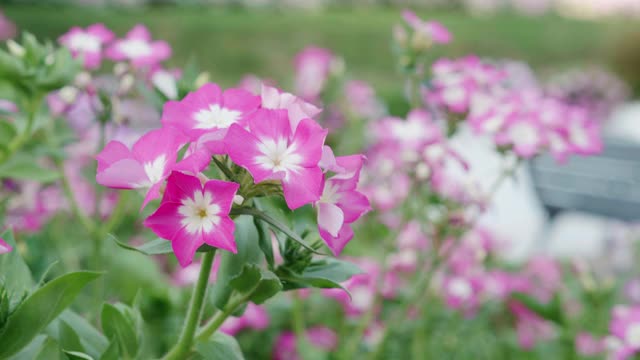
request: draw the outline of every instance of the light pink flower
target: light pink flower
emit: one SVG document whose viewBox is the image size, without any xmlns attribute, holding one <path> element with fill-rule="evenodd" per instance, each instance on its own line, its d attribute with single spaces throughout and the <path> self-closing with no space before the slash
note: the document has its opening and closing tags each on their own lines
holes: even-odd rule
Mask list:
<svg viewBox="0 0 640 360">
<path fill-rule="evenodd" d="M 535 346 L 537 342 L 548 340 L 553 337 L 555 333 L 554 329 L 550 323 L 541 318 L 521 303 L 516 301 L 512 301 L 507 305 L 516 318 L 516 329 L 519 345 L 524 349 L 531 349 Z"/>
<path fill-rule="evenodd" d="M 234 316 L 227 318 L 220 328 L 220 331 L 233 336 L 245 329 L 264 330 L 269 325 L 270 319 L 266 310 L 260 306 L 250 302 L 243 314 L 239 317 L 234 317 Z"/>
<path fill-rule="evenodd" d="M 16 34 L 16 27 L 14 23 L 9 19 L 0 11 L 0 41 L 2 41 L 13 38 Z"/>
<path fill-rule="evenodd" d="M 121 189 L 127 189 L 148 188 L 147 193 L 143 203 L 143 207 L 150 201 L 160 196 L 160 188 L 175 163 L 178 150 L 187 141 L 179 132 L 171 128 L 163 128 L 148 132 L 139 139 L 130 149 L 120 141 L 110 141 L 96 157 L 98 164 L 96 180 L 99 184 L 112 188 Z"/>
<path fill-rule="evenodd" d="M 342 305 L 347 316 L 352 317 L 356 317 L 370 310 L 375 304 L 376 291 L 382 276 L 380 265 L 376 261 L 366 258 L 359 258 L 357 259 L 349 259 L 360 267 L 363 272 L 355 275 L 341 284 L 346 289 L 350 292 L 351 296 L 342 289 L 322 289 L 321 291 L 324 296 L 335 299 Z"/>
<path fill-rule="evenodd" d="M 635 353 L 640 350 L 640 307 L 631 307 L 619 305 L 615 307 L 612 312 L 613 316 L 609 326 L 610 332 L 614 337 L 621 341 L 623 348 L 631 349 Z"/>
<path fill-rule="evenodd" d="M 197 177 L 176 172 L 172 172 L 168 179 L 166 189 L 159 208 L 144 221 L 144 225 L 150 228 L 160 237 L 171 241 L 173 250 L 181 266 L 185 267 L 190 264 L 197 249 L 206 243 L 210 246 L 230 251 L 234 253 L 237 251 L 234 236 L 235 223 L 228 216 L 234 197 L 239 186 L 237 183 L 214 180 L 209 180 L 203 185 Z"/>
<path fill-rule="evenodd" d="M 295 64 L 295 93 L 303 98 L 307 100 L 315 100 L 321 93 L 325 86 L 331 71 L 331 65 L 334 60 L 335 56 L 330 50 L 317 47 L 311 46 L 306 48 L 296 55 L 294 62 Z"/>
<path fill-rule="evenodd" d="M 2 254 L 10 252 L 14 249 L 0 237 L 0 254 Z"/>
<path fill-rule="evenodd" d="M 413 30 L 427 36 L 435 43 L 440 44 L 444 44 L 448 43 L 452 40 L 452 36 L 448 30 L 440 23 L 436 21 L 424 21 L 417 16 L 414 12 L 405 9 L 402 13 L 402 17 Z"/>
<path fill-rule="evenodd" d="M 117 39 L 107 50 L 106 54 L 108 58 L 117 61 L 130 61 L 135 67 L 150 67 L 159 63 L 167 59 L 171 56 L 171 47 L 164 41 L 153 41 L 148 30 L 144 25 L 138 24 L 128 32 L 124 39 Z"/>
<path fill-rule="evenodd" d="M 344 170 L 337 172 L 334 176 L 324 180 L 322 195 L 316 205 L 318 212 L 318 223 L 319 233 L 334 255 L 338 255 L 354 235 L 350 225 L 371 209 L 366 196 L 357 190 L 360 173 L 364 159 L 364 155 L 341 156 L 335 159 L 336 166 Z"/>
<path fill-rule="evenodd" d="M 73 27 L 66 33 L 59 38 L 59 42 L 69 49 L 74 57 L 82 58 L 86 69 L 95 69 L 99 67 L 101 62 L 103 46 L 113 40 L 114 34 L 102 24 L 94 24 L 84 29 L 77 27 Z"/>
<path fill-rule="evenodd" d="M 180 267 L 176 269 L 171 275 L 171 281 L 175 286 L 182 287 L 190 286 L 196 283 L 200 272 L 201 266 L 202 265 L 201 261 L 197 261 L 192 263 L 185 267 Z M 217 276 L 218 271 L 220 264 L 221 258 L 220 256 L 216 256 L 213 263 L 209 279 L 209 283 L 215 283 Z"/>
<path fill-rule="evenodd" d="M 312 119 L 322 111 L 321 109 L 299 98 L 292 94 L 280 91 L 276 88 L 263 85 L 261 93 L 262 107 L 266 109 L 283 109 L 287 110 L 292 129 L 294 132 L 300 121 L 304 119 Z"/>
<path fill-rule="evenodd" d="M 173 126 L 188 135 L 191 141 L 197 141 L 201 135 L 213 132 L 219 133 L 220 137 L 224 137 L 226 130 L 233 124 L 237 123 L 244 126 L 248 116 L 260 106 L 260 98 L 245 90 L 233 88 L 222 91 L 217 84 L 209 83 L 204 85 L 194 92 L 190 92 L 182 101 L 170 101 L 166 103 L 163 109 L 162 122 L 164 126 Z"/>
<path fill-rule="evenodd" d="M 18 112 L 18 108 L 16 104 L 11 101 L 4 99 L 0 99 L 0 111 L 5 112 L 11 113 L 15 113 Z"/>
<path fill-rule="evenodd" d="M 303 119 L 292 133 L 289 119 L 286 110 L 272 110 L 260 109 L 249 118 L 248 123 L 250 131 L 245 130 L 241 125 L 234 124 L 230 127 L 224 141 L 226 150 L 233 161 L 237 164 L 247 169 L 252 175 L 256 184 L 265 180 L 281 180 L 285 199 L 289 208 L 294 209 L 309 203 L 319 200 L 322 190 L 323 173 L 318 164 L 321 158 L 323 145 L 327 132 L 311 119 Z"/>
<path fill-rule="evenodd" d="M 576 336 L 575 341 L 575 347 L 577 353 L 583 356 L 593 356 L 601 354 L 605 349 L 605 345 L 603 340 L 595 337 L 591 334 L 586 332 L 581 332 Z"/>
</svg>

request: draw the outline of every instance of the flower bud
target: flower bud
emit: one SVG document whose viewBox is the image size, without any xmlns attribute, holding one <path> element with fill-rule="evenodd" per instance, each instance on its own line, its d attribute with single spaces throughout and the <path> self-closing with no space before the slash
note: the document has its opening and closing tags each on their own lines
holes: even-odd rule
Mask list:
<svg viewBox="0 0 640 360">
<path fill-rule="evenodd" d="M 244 197 L 240 195 L 235 195 L 233 199 L 233 203 L 237 205 L 242 205 L 242 204 L 244 201 Z"/>
<path fill-rule="evenodd" d="M 78 90 L 76 87 L 70 86 L 65 86 L 58 93 L 61 100 L 67 104 L 71 104 L 75 102 L 77 98 L 78 94 Z"/>
<path fill-rule="evenodd" d="M 199 88 L 201 87 L 208 82 L 209 82 L 210 76 L 211 75 L 207 72 L 201 72 L 196 78 L 194 82 L 194 86 L 197 88 Z"/>
<path fill-rule="evenodd" d="M 25 55 L 26 51 L 22 46 L 13 40 L 12 41 L 11 39 L 6 42 L 9 52 L 13 55 L 21 58 Z"/>
</svg>

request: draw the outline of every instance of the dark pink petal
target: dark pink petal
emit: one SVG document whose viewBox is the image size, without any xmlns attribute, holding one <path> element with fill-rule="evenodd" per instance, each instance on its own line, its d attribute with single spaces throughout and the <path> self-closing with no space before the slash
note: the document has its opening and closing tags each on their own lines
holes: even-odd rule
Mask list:
<svg viewBox="0 0 640 360">
<path fill-rule="evenodd" d="M 340 194 L 340 198 L 336 205 L 340 207 L 344 214 L 344 220 L 346 223 L 350 223 L 354 222 L 367 212 L 371 210 L 370 202 L 367 197 L 363 194 L 359 192 L 355 191 L 348 191 Z"/>
<path fill-rule="evenodd" d="M 204 190 L 210 192 L 214 195 L 213 202 L 220 206 L 222 214 L 228 215 L 233 203 L 233 199 L 239 187 L 239 183 L 217 180 L 210 180 L 205 183 Z"/>
<path fill-rule="evenodd" d="M 149 202 L 156 199 L 160 197 L 160 189 L 162 185 L 162 182 L 158 182 L 150 186 L 141 205 L 141 209 L 140 210 L 144 209 Z"/>
<path fill-rule="evenodd" d="M 319 232 L 321 237 L 325 242 L 328 246 L 334 255 L 334 256 L 338 256 L 342 251 L 348 242 L 353 238 L 354 234 L 353 230 L 350 226 L 345 224 L 340 231 L 337 237 L 334 237 L 330 234 L 324 230 L 319 228 Z"/>
<path fill-rule="evenodd" d="M 249 126 L 253 134 L 259 139 L 278 139 L 283 138 L 287 140 L 291 138 L 291 127 L 286 110 L 280 110 L 258 109 L 249 117 Z"/>
<path fill-rule="evenodd" d="M 195 253 L 200 246 L 204 244 L 204 241 L 201 234 L 192 235 L 187 232 L 185 228 L 181 228 L 174 236 L 172 240 L 172 249 L 179 263 L 183 267 L 185 267 L 192 263 Z"/>
<path fill-rule="evenodd" d="M 14 249 L 0 237 L 0 254 L 2 254 L 10 252 Z"/>
<path fill-rule="evenodd" d="M 139 39 L 147 41 L 151 41 L 151 36 L 149 31 L 145 26 L 141 24 L 137 24 L 127 33 L 126 38 L 131 39 Z"/>
<path fill-rule="evenodd" d="M 88 32 L 95 35 L 100 38 L 103 44 L 107 43 L 113 40 L 115 37 L 114 33 L 110 30 L 103 24 L 102 23 L 98 23 L 96 24 L 91 25 L 87 28 L 87 32 Z"/>
<path fill-rule="evenodd" d="M 302 206 L 319 200 L 322 190 L 321 186 L 323 179 L 323 175 L 322 170 L 318 167 L 311 168 L 303 168 L 297 172 L 290 172 L 288 178 L 283 183 L 283 191 L 286 202 L 289 208 L 293 210 Z"/>
<path fill-rule="evenodd" d="M 177 203 L 181 203 L 182 200 L 186 198 L 193 198 L 195 192 L 202 192 L 202 185 L 199 179 L 194 176 L 185 174 L 174 170 L 167 179 L 167 184 L 162 201 L 162 203 L 168 202 Z"/>
<path fill-rule="evenodd" d="M 234 233 L 235 225 L 233 221 L 227 217 L 222 217 L 219 224 L 210 234 L 203 234 L 204 240 L 208 245 L 232 252 L 233 253 L 237 253 L 237 247 L 235 242 Z"/>
<path fill-rule="evenodd" d="M 183 227 L 180 223 L 180 215 L 178 211 L 180 204 L 176 203 L 169 203 L 163 202 L 157 210 L 144 220 L 144 225 L 152 230 L 155 234 L 164 239 L 172 240 L 178 231 Z"/>
<path fill-rule="evenodd" d="M 296 147 L 296 153 L 302 156 L 303 162 L 302 160 L 301 165 L 306 167 L 317 166 L 322 156 L 324 141 L 329 130 L 323 129 L 314 121 L 310 119 L 304 119 L 299 124 L 297 128 L 292 142 Z"/>
<path fill-rule="evenodd" d="M 270 176 L 271 172 L 265 170 L 255 165 L 255 160 L 257 156 L 261 155 L 257 148 L 258 139 L 253 135 L 237 124 L 233 124 L 228 130 L 224 142 L 226 152 L 228 153 L 233 162 L 251 171 L 255 181 L 259 182 Z"/>
<path fill-rule="evenodd" d="M 247 91 L 242 89 L 231 88 L 224 91 L 223 96 L 223 103 L 225 108 L 242 111 L 243 113 L 247 113 L 257 109 L 261 105 L 261 100 L 259 96 L 254 95 Z"/>
</svg>

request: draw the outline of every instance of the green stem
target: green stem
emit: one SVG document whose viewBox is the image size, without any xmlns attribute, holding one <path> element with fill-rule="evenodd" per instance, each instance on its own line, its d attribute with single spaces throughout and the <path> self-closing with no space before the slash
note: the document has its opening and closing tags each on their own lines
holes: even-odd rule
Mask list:
<svg viewBox="0 0 640 360">
<path fill-rule="evenodd" d="M 232 302 L 225 307 L 224 311 L 218 313 L 208 322 L 203 326 L 201 330 L 197 332 L 196 339 L 198 341 L 205 341 L 211 337 L 216 331 L 232 313 L 236 311 L 239 307 L 248 301 L 247 297 L 243 296 Z"/>
<path fill-rule="evenodd" d="M 184 359 L 191 349 L 194 341 L 194 337 L 200 320 L 207 288 L 209 278 L 215 254 L 215 250 L 210 252 L 205 253 L 202 260 L 199 276 L 193 291 L 184 327 L 177 343 L 171 351 L 165 356 L 165 360 L 179 360 Z"/>
<path fill-rule="evenodd" d="M 42 104 L 44 96 L 43 94 L 37 94 L 33 96 L 32 100 L 28 102 L 27 107 L 27 122 L 24 131 L 20 134 L 12 139 L 7 146 L 7 151 L 4 155 L 0 157 L 0 163 L 5 161 L 12 157 L 15 152 L 19 150 L 22 145 L 31 138 L 31 134 L 35 120 L 37 114 Z"/>
</svg>

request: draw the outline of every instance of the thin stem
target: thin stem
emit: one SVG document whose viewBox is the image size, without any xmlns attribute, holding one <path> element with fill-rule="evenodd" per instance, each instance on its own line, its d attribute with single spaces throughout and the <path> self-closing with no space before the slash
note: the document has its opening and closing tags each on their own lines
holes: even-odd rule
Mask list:
<svg viewBox="0 0 640 360">
<path fill-rule="evenodd" d="M 232 313 L 236 311 L 239 307 L 248 301 L 247 297 L 243 296 L 232 302 L 225 307 L 224 311 L 218 313 L 205 324 L 200 331 L 197 332 L 196 339 L 198 341 L 205 341 L 211 337 L 216 331 Z"/>
<path fill-rule="evenodd" d="M 298 292 L 294 292 L 292 295 L 293 299 L 293 315 L 292 319 L 294 332 L 298 343 L 302 342 L 303 344 L 306 340 L 305 333 L 305 328 L 304 311 L 303 304 Z"/>
<path fill-rule="evenodd" d="M 201 316 L 205 296 L 215 254 L 215 250 L 210 252 L 205 253 L 202 260 L 199 276 L 196 284 L 194 287 L 184 327 L 177 343 L 174 347 L 165 357 L 166 360 L 179 360 L 184 359 L 189 352 L 193 344 L 195 335 Z"/>
</svg>

